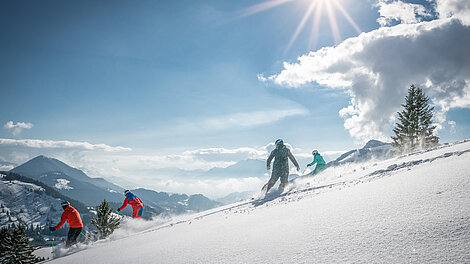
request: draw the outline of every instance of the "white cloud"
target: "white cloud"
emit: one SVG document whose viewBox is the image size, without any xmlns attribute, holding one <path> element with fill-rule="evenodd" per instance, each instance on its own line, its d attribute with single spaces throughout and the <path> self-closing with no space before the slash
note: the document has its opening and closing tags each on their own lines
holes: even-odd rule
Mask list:
<svg viewBox="0 0 470 264">
<path fill-rule="evenodd" d="M 8 171 L 14 168 L 14 166 L 12 165 L 0 165 L 0 171 Z"/>
<path fill-rule="evenodd" d="M 308 114 L 308 110 L 304 108 L 289 108 L 291 109 L 267 110 L 248 112 L 242 112 L 233 114 L 211 117 L 200 120 L 196 122 L 185 122 L 177 127 L 175 131 L 177 132 L 200 131 L 212 130 L 213 131 L 221 131 L 229 129 L 234 129 L 249 128 L 257 126 L 276 122 L 282 119 L 293 116 Z"/>
<path fill-rule="evenodd" d="M 407 3 L 400 1 L 396 1 L 380 0 L 377 4 L 379 8 L 378 13 L 379 11 L 380 16 L 376 21 L 382 26 L 386 26 L 391 24 L 394 22 L 406 23 L 407 24 L 412 23 L 416 23 L 421 21 L 420 17 L 430 17 L 431 15 L 426 9 L 423 5 Z"/>
<path fill-rule="evenodd" d="M 326 47 L 298 58 L 298 63 L 284 63 L 284 69 L 278 74 L 265 78 L 283 86 L 296 87 L 312 82 L 334 89 L 346 89 L 351 97 L 350 105 L 339 112 L 344 119 L 344 126 L 355 139 L 366 141 L 372 138 L 386 140 L 395 119 L 395 113 L 399 111 L 410 84 L 415 84 L 423 88 L 441 112 L 440 122 L 445 122 L 445 113 L 452 108 L 470 108 L 470 48 L 470 26 L 463 20 L 445 18 L 428 22 L 422 22 L 414 24 L 402 24 L 392 27 L 385 27 L 348 39 L 335 47 Z M 448 3 L 446 10 L 453 10 L 454 17 L 459 17 L 469 11 L 456 10 L 451 7 L 469 6 L 454 4 L 460 1 L 437 1 Z M 444 10 L 438 6 L 437 10 Z"/>
<path fill-rule="evenodd" d="M 93 144 L 86 142 L 60 141 L 48 140 L 26 139 L 19 140 L 15 139 L 10 139 L 0 138 L 0 146 L 26 147 L 30 148 L 49 149 L 53 148 L 56 149 L 67 149 L 88 150 L 101 151 L 110 152 L 129 151 L 132 149 L 118 146 L 114 147 L 104 144 Z"/>
<path fill-rule="evenodd" d="M 451 134 L 455 134 L 456 132 L 456 122 L 451 120 L 449 121 L 448 122 L 449 126 L 450 124 L 450 132 Z"/>
<path fill-rule="evenodd" d="M 14 125 L 13 121 L 8 121 L 4 126 L 4 128 L 11 132 L 13 135 L 17 135 L 21 133 L 23 129 L 30 129 L 33 127 L 33 123 L 18 122 L 15 124 Z"/>
<path fill-rule="evenodd" d="M 470 23 L 470 1 L 466 0 L 436 0 L 436 12 L 439 14 L 440 18 L 446 18 L 451 17 L 458 18 L 463 21 L 464 24 L 469 25 Z"/>
<path fill-rule="evenodd" d="M 184 152 L 183 155 L 188 156 L 188 155 L 197 159 L 208 161 L 237 161 L 247 159 L 259 159 L 265 158 L 267 154 L 266 150 L 246 147 L 231 149 L 223 148 L 205 148 L 194 150 Z"/>
</svg>

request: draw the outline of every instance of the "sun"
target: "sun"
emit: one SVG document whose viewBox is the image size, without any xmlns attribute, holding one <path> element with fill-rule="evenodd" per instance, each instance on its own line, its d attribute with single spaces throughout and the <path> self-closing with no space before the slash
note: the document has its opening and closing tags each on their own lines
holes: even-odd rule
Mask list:
<svg viewBox="0 0 470 264">
<path fill-rule="evenodd" d="M 360 34 L 361 30 L 338 0 L 270 0 L 252 6 L 245 9 L 241 12 L 241 17 L 253 15 L 260 12 L 288 3 L 294 2 L 307 5 L 308 6 L 300 22 L 289 41 L 286 50 L 289 50 L 302 30 L 310 19 L 312 20 L 312 27 L 309 44 L 309 48 L 315 47 L 318 40 L 318 36 L 320 25 L 320 19 L 326 11 L 332 34 L 337 45 L 342 41 L 336 18 L 336 13 L 338 12 L 342 14 L 353 28 Z"/>
</svg>

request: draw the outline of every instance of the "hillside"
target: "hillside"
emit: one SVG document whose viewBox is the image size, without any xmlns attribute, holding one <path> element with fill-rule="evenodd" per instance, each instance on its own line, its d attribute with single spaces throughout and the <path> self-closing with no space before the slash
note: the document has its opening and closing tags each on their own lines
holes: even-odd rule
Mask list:
<svg viewBox="0 0 470 264">
<path fill-rule="evenodd" d="M 102 178 L 92 178 L 88 176 L 81 170 L 73 168 L 59 160 L 40 155 L 15 168 L 10 171 L 12 173 L 17 173 L 41 182 L 54 189 L 64 195 L 70 197 L 83 203 L 88 206 L 95 206 L 101 203 L 105 199 L 110 203 L 111 207 L 115 209 L 121 206 L 124 199 L 123 192 L 123 188 L 109 182 Z M 189 195 L 183 194 L 172 194 L 139 188 L 140 189 L 131 190 L 144 200 L 144 217 L 150 217 L 156 214 L 178 214 L 205 210 L 219 206 L 220 204 L 200 194 Z M 132 215 L 130 207 L 122 211 L 122 214 Z"/>
<path fill-rule="evenodd" d="M 109 240 L 97 243 L 85 250 L 57 259 L 51 263 L 156 263 L 388 263 L 470 263 L 470 223 L 470 140 L 379 162 L 329 168 L 314 178 L 299 178 L 292 183 L 289 190 L 282 194 L 270 193 L 264 200 L 247 200 L 197 214 L 179 217 L 165 224 L 158 218 L 152 225 L 134 222 L 127 226 L 143 226 L 146 230 L 130 235 L 124 235 L 131 229 L 124 227 Z"/>
<path fill-rule="evenodd" d="M 14 223 L 16 224 L 20 223 L 28 225 L 43 226 L 47 224 L 50 225 L 51 221 L 59 221 L 63 210 L 60 206 L 61 200 L 45 194 L 45 189 L 37 185 L 31 183 L 27 183 L 15 180 L 6 180 L 4 175 L 0 173 L 0 195 L 1 207 L 0 214 L 0 227 L 6 226 Z"/>
</svg>

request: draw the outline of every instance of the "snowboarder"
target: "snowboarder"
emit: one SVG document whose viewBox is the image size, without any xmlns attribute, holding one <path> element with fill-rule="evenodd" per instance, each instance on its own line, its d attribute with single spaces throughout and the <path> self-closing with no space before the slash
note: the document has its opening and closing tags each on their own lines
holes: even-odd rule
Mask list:
<svg viewBox="0 0 470 264">
<path fill-rule="evenodd" d="M 325 169 L 326 164 L 323 158 L 318 152 L 317 150 L 313 150 L 312 153 L 312 154 L 314 157 L 313 161 L 309 164 L 307 164 L 307 167 L 313 166 L 315 163 L 317 164 L 315 168 L 309 175 L 313 175 L 312 176 L 317 174 L 321 171 Z"/>
<path fill-rule="evenodd" d="M 275 143 L 276 147 L 270 154 L 267 160 L 267 169 L 270 170 L 271 166 L 271 162 L 274 158 L 272 174 L 270 180 L 263 186 L 262 191 L 262 195 L 266 194 L 275 184 L 279 178 L 281 182 L 279 186 L 279 190 L 282 191 L 288 182 L 289 170 L 289 158 L 296 167 L 298 172 L 300 171 L 300 167 L 291 152 L 284 144 L 282 139 L 278 139 Z"/>
<path fill-rule="evenodd" d="M 67 239 L 66 243 L 66 247 L 70 247 L 71 245 L 75 244 L 78 237 L 81 232 L 83 225 L 79 212 L 73 207 L 72 207 L 68 201 L 62 201 L 61 205 L 64 211 L 62 214 L 60 222 L 54 227 L 49 228 L 51 232 L 57 230 L 67 221 L 69 225 L 69 230 Z"/>
<path fill-rule="evenodd" d="M 142 200 L 128 190 L 125 190 L 124 194 L 126 197 L 123 204 L 117 211 L 118 212 L 122 210 L 129 204 L 131 205 L 133 209 L 133 213 L 132 217 L 135 218 L 141 218 L 143 211 L 143 204 Z"/>
</svg>

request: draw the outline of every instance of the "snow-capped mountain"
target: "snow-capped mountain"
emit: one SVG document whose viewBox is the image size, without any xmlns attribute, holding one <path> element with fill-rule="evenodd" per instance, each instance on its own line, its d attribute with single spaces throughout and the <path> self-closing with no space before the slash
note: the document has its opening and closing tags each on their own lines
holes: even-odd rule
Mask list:
<svg viewBox="0 0 470 264">
<path fill-rule="evenodd" d="M 103 179 L 98 179 L 90 178 L 80 170 L 73 168 L 62 162 L 56 159 L 43 156 L 38 156 L 11 170 L 13 172 L 42 182 L 56 189 L 61 193 L 72 198 L 82 202 L 88 206 L 95 206 L 101 203 L 105 199 L 109 201 L 117 202 L 122 200 L 122 191 L 125 189 L 108 182 Z"/>
<path fill-rule="evenodd" d="M 366 162 L 372 160 L 384 160 L 393 157 L 393 148 L 390 143 L 387 143 L 376 140 L 369 140 L 363 148 L 349 151 L 343 154 L 334 161 L 328 162 L 327 166 L 334 166 L 341 165 L 349 163 L 359 163 Z"/>
<path fill-rule="evenodd" d="M 137 261 L 142 263 L 361 263 L 470 263 L 470 196 L 468 192 L 470 185 L 470 140 L 442 146 L 429 150 L 380 161 L 374 161 L 346 166 L 330 167 L 313 178 L 300 178 L 293 181 L 283 193 L 271 192 L 263 199 L 247 200 L 191 215 L 179 216 L 168 222 L 158 219 L 149 223 L 130 221 L 117 230 L 109 240 L 101 241 L 89 246 L 81 246 L 79 252 L 69 251 L 67 256 L 55 259 L 51 263 L 127 263 Z M 130 234 L 130 230 L 140 230 Z"/>
<path fill-rule="evenodd" d="M 39 156 L 11 170 L 11 172 L 17 173 L 34 179 L 44 183 L 65 195 L 82 202 L 88 206 L 95 206 L 101 203 L 105 199 L 110 202 L 114 210 L 121 205 L 124 199 L 123 193 L 124 188 L 109 182 L 102 178 L 92 178 L 86 175 L 83 171 L 71 167 L 59 160 L 43 156 Z M 140 188 L 132 191 L 144 200 L 144 205 L 153 207 L 152 212 L 160 213 L 164 212 L 174 214 L 206 210 L 220 205 L 220 203 L 213 201 L 202 195 L 198 194 L 189 196 L 185 194 L 171 194 Z M 131 209 L 127 209 L 124 213 Z"/>
</svg>

